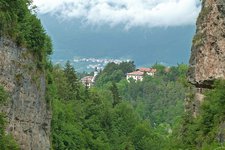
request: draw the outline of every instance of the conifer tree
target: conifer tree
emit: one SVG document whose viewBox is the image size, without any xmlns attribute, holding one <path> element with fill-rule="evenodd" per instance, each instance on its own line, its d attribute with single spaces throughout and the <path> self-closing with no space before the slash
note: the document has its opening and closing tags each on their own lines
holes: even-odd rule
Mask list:
<svg viewBox="0 0 225 150">
<path fill-rule="evenodd" d="M 112 92 L 113 100 L 113 104 L 112 102 L 113 106 L 114 107 L 121 102 L 121 97 L 119 95 L 118 89 L 115 82 L 113 82 L 111 87 L 110 88 L 111 94 Z"/>
<path fill-rule="evenodd" d="M 72 91 L 73 98 L 80 99 L 80 93 L 79 88 L 80 90 L 80 84 L 76 74 L 76 72 L 74 68 L 70 63 L 71 62 L 67 61 L 65 67 L 64 71 L 65 75 L 66 76 L 70 87 L 67 88 L 70 88 L 71 93 Z"/>
</svg>

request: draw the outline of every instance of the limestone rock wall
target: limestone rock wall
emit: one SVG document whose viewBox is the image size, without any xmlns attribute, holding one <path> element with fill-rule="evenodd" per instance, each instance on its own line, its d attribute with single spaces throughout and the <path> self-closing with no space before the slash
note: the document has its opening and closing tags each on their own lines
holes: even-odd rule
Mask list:
<svg viewBox="0 0 225 150">
<path fill-rule="evenodd" d="M 204 88 L 209 88 L 214 80 L 220 78 L 225 79 L 225 0 L 203 0 L 202 10 L 198 18 L 197 23 L 197 29 L 195 37 L 193 39 L 193 43 L 191 53 L 190 63 L 190 67 L 188 73 L 188 77 L 189 81 L 197 87 Z"/>
<path fill-rule="evenodd" d="M 35 63 L 35 58 L 25 49 L 21 49 L 16 46 L 12 41 L 0 38 L 0 84 L 10 93 L 10 97 L 8 103 L 0 110 L 7 114 L 9 126 L 8 124 L 7 132 L 12 133 L 14 137 L 23 150 L 45 150 L 50 149 L 50 130 L 51 114 L 48 108 L 47 104 L 45 100 L 45 93 L 46 85 L 45 76 L 44 72 L 37 69 Z"/>
</svg>

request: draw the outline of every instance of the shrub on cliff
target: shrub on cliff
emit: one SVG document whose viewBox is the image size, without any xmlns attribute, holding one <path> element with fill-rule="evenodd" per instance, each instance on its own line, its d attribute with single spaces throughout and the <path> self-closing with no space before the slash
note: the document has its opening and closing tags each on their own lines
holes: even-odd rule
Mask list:
<svg viewBox="0 0 225 150">
<path fill-rule="evenodd" d="M 31 0 L 15 0 L 11 1 L 7 0 L 0 0 L 0 37 L 8 38 L 14 41 L 19 46 L 27 49 L 33 52 L 34 55 L 37 60 L 37 66 L 42 69 L 47 67 L 47 63 L 48 57 L 46 57 L 52 53 L 52 45 L 51 40 L 47 34 L 46 33 L 42 25 L 41 26 L 41 21 L 37 18 L 34 12 L 35 11 L 33 6 Z"/>
<path fill-rule="evenodd" d="M 0 150 L 19 150 L 19 148 L 15 141 L 11 135 L 5 133 L 6 122 L 4 116 L 4 114 L 0 113 Z M 1 85 L 0 88 L 0 107 L 1 105 L 1 104 L 7 100 L 8 94 L 5 92 L 3 87 Z"/>
<path fill-rule="evenodd" d="M 6 100 L 8 96 L 9 95 L 5 92 L 3 87 L 1 85 L 0 88 L 0 104 L 6 101 Z"/>
<path fill-rule="evenodd" d="M 192 117 L 192 112 L 187 113 L 185 117 L 183 118 L 182 129 L 180 135 L 181 136 L 179 145 L 183 148 L 194 149 L 222 149 L 224 145 L 225 133 L 224 129 L 225 105 L 225 81 L 223 80 L 219 80 L 214 82 L 213 89 L 210 90 L 204 93 L 205 97 L 203 102 L 200 108 L 200 111 L 197 118 Z"/>
</svg>

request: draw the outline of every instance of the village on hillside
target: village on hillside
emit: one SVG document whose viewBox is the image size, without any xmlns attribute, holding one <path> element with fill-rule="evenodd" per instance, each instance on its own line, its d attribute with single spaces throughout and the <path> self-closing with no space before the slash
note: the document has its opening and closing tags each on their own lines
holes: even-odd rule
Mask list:
<svg viewBox="0 0 225 150">
<path fill-rule="evenodd" d="M 153 77 L 157 71 L 157 69 L 151 68 L 139 68 L 135 70 L 135 71 L 127 73 L 126 76 L 127 81 L 130 82 L 130 79 L 132 79 L 136 81 L 143 81 L 143 79 L 145 75 L 150 76 L 152 76 Z M 95 69 L 94 74 L 93 76 L 86 76 L 81 79 L 82 84 L 87 87 L 89 88 L 94 85 L 96 77 L 97 76 L 99 72 L 98 73 L 98 69 Z"/>
<path fill-rule="evenodd" d="M 136 81 L 142 81 L 145 75 L 152 76 L 154 76 L 157 70 L 152 68 L 141 68 L 137 69 L 137 70 L 133 72 L 127 73 L 126 78 L 129 83 L 129 79 L 131 79 L 131 78 L 135 80 Z"/>
</svg>

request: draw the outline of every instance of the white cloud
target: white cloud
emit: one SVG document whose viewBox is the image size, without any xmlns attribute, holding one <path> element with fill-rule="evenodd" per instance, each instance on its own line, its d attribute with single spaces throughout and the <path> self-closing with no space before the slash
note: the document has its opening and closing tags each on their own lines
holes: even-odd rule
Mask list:
<svg viewBox="0 0 225 150">
<path fill-rule="evenodd" d="M 125 25 L 126 28 L 134 27 L 138 26 L 151 27 L 156 27 L 161 26 L 165 27 L 170 26 L 174 26 L 191 25 L 195 23 L 197 17 L 200 10 L 200 4 L 199 0 L 34 0 L 34 4 L 37 6 L 40 13 L 47 13 L 56 14 L 65 19 L 80 19 L 84 22 L 94 25 L 100 25 L 107 24 L 111 26 L 115 26 L 121 24 Z"/>
</svg>

